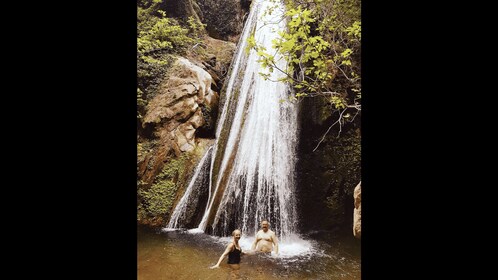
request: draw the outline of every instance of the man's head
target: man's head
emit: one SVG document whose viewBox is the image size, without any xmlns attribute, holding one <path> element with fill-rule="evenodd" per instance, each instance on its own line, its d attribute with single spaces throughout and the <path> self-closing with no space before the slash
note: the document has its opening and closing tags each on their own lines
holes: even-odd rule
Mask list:
<svg viewBox="0 0 498 280">
<path fill-rule="evenodd" d="M 266 232 L 267 232 L 269 228 L 270 224 L 267 220 L 263 220 L 261 223 L 261 227 L 265 233 Z"/>
<path fill-rule="evenodd" d="M 233 236 L 235 240 L 239 240 L 241 237 L 241 231 L 238 229 L 237 229 L 232 232 L 232 236 Z"/>
</svg>

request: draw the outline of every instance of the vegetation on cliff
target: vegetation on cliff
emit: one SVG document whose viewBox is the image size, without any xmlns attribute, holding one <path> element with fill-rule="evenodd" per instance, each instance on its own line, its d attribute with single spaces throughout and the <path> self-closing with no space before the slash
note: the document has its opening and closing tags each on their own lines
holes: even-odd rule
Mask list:
<svg viewBox="0 0 498 280">
<path fill-rule="evenodd" d="M 361 54 L 361 39 L 360 0 L 283 0 L 286 6 L 285 14 L 287 29 L 273 45 L 290 63 L 286 69 L 277 68 L 274 54 L 258 45 L 253 38 L 249 38 L 248 49 L 253 48 L 258 52 L 262 65 L 273 71 L 281 71 L 288 75 L 283 79 L 294 87 L 294 94 L 291 99 L 303 102 L 304 113 L 300 122 L 308 124 L 302 128 L 300 139 L 300 162 L 298 168 L 298 184 L 302 188 L 298 192 L 304 217 L 311 217 L 318 213 L 331 223 L 345 223 L 352 206 L 352 193 L 360 178 Z M 223 22 L 219 16 L 218 9 L 238 9 L 239 5 L 223 5 L 226 1 L 198 0 L 165 1 L 161 0 L 137 0 L 137 111 L 138 143 L 139 160 L 159 150 L 151 131 L 146 131 L 142 126 L 142 117 L 145 116 L 147 103 L 157 94 L 159 86 L 168 74 L 175 56 L 198 57 L 198 62 L 214 64 L 224 61 L 221 71 L 210 72 L 214 79 L 217 73 L 218 93 L 221 88 L 233 53 L 225 50 L 224 42 L 207 37 L 206 26 L 200 22 L 209 23 L 219 38 L 238 38 L 244 14 L 229 14 L 236 22 Z M 187 155 L 177 157 L 168 154 L 163 167 L 159 166 L 157 170 L 158 175 L 148 184 L 143 184 L 138 177 L 138 219 L 150 224 L 163 225 L 186 182 L 193 166 L 194 157 Z M 208 107 L 202 107 L 205 116 L 216 115 Z M 302 223 L 321 224 L 312 219 Z M 247 5 L 248 1 L 243 0 L 241 5 Z M 276 13 L 271 8 L 267 13 Z"/>
<path fill-rule="evenodd" d="M 354 188 L 362 178 L 360 166 L 361 154 L 360 118 L 361 114 L 361 17 L 360 0 L 282 0 L 285 4 L 285 13 L 280 15 L 273 5 L 266 12 L 286 20 L 286 30 L 280 33 L 280 38 L 273 41 L 273 48 L 289 62 L 287 68 L 281 69 L 277 66 L 275 52 L 258 45 L 253 35 L 248 41 L 247 50 L 254 49 L 260 57 L 259 62 L 271 72 L 280 71 L 286 74 L 282 80 L 293 86 L 294 94 L 289 100 L 303 102 L 303 112 L 301 122 L 306 125 L 302 127 L 300 139 L 300 160 L 298 168 L 298 180 L 301 187 L 298 191 L 300 197 L 303 221 L 308 227 L 320 224 L 325 228 L 331 228 L 338 225 L 352 222 L 352 196 Z M 305 217 L 313 217 L 318 215 L 327 222 L 314 221 Z M 269 74 L 260 74 L 269 80 Z M 269 0 L 275 3 L 281 0 Z"/>
<path fill-rule="evenodd" d="M 137 0 L 137 156 L 137 195 L 138 219 L 140 223 L 158 226 L 164 226 L 179 195 L 183 192 L 195 165 L 202 155 L 201 151 L 209 140 L 200 138 L 212 138 L 217 114 L 217 96 L 223 84 L 235 47 L 234 43 L 214 39 L 208 36 L 204 25 L 200 20 L 202 12 L 195 0 L 170 1 L 166 0 Z M 179 72 L 173 62 L 178 60 L 180 56 L 209 74 L 214 82 L 206 86 L 215 92 L 209 98 L 199 99 L 194 104 L 188 103 L 190 99 L 177 102 L 174 113 L 176 117 L 172 119 L 166 118 L 160 123 L 150 125 L 147 119 L 157 104 L 156 99 L 162 95 L 166 95 L 174 89 L 168 87 L 170 81 L 183 82 L 192 86 L 190 83 L 183 81 L 185 73 Z M 188 143 L 195 146 L 194 152 L 186 153 L 180 145 L 193 137 L 195 143 Z M 192 123 L 184 125 L 188 120 L 177 116 L 190 116 L 192 112 L 186 110 L 194 110 L 198 105 L 201 117 L 188 118 Z M 191 135 L 189 125 L 193 125 L 195 135 Z M 164 107 L 161 112 L 169 112 L 170 107 Z"/>
<path fill-rule="evenodd" d="M 188 181 L 200 159 L 205 152 L 205 146 L 197 146 L 195 150 L 184 153 L 178 157 L 169 157 L 167 161 L 164 165 L 161 172 L 155 177 L 152 184 L 146 184 L 142 181 L 138 181 L 137 191 L 138 197 L 138 203 L 137 207 L 138 213 L 138 221 L 142 223 L 157 226 L 164 226 L 167 221 L 163 219 L 170 217 L 174 204 L 180 199 L 188 184 Z M 139 144 L 139 153 L 144 149 L 143 145 Z"/>
<path fill-rule="evenodd" d="M 327 117 L 334 115 L 340 130 L 346 122 L 352 122 L 361 110 L 361 55 L 360 51 L 361 43 L 361 19 L 360 0 L 283 0 L 286 6 L 285 13 L 281 16 L 286 18 L 287 31 L 280 32 L 280 38 L 273 41 L 273 47 L 289 61 L 287 69 L 281 69 L 276 65 L 275 56 L 272 52 L 257 44 L 254 37 L 249 38 L 247 48 L 254 48 L 260 57 L 259 62 L 271 72 L 280 71 L 287 75 L 282 80 L 289 83 L 293 86 L 295 93 L 292 99 L 300 99 L 308 97 L 321 97 L 327 99 Z M 271 14 L 276 13 L 274 7 L 270 7 L 266 12 Z M 269 74 L 262 74 L 265 78 L 269 78 Z M 281 0 L 269 0 L 275 2 Z"/>
<path fill-rule="evenodd" d="M 164 77 L 172 62 L 172 55 L 181 55 L 185 54 L 188 48 L 200 42 L 204 31 L 203 26 L 193 15 L 181 21 L 171 17 L 167 17 L 162 0 L 139 0 L 137 3 L 137 79 L 138 83 L 137 92 L 137 115 L 139 122 L 143 115 L 147 101 L 153 97 L 156 91 L 158 86 Z"/>
</svg>

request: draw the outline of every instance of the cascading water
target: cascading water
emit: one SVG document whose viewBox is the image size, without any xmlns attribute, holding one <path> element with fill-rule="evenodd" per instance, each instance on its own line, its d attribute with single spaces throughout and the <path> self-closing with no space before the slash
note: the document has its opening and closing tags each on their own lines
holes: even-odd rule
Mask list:
<svg viewBox="0 0 498 280">
<path fill-rule="evenodd" d="M 211 159 L 212 151 L 213 147 L 211 146 L 206 152 L 196 168 L 193 176 L 182 198 L 172 214 L 169 222 L 166 228 L 179 228 L 188 227 L 188 223 L 195 222 L 195 218 L 199 202 L 204 195 L 205 197 L 204 186 L 208 184 L 209 175 L 208 171 L 210 166 L 209 164 Z"/>
<path fill-rule="evenodd" d="M 297 135 L 297 104 L 281 101 L 289 98 L 290 88 L 284 82 L 276 82 L 285 75 L 276 70 L 271 73 L 258 62 L 259 57 L 255 50 L 246 51 L 247 39 L 253 34 L 258 45 L 265 47 L 268 53 L 272 53 L 272 41 L 278 37 L 278 31 L 285 28 L 282 4 L 277 4 L 271 14 L 267 13 L 268 5 L 276 5 L 270 1 L 254 0 L 240 40 L 236 54 L 233 59 L 222 110 L 218 122 L 216 134 L 216 142 L 212 151 L 210 166 L 209 184 L 204 186 L 208 191 L 205 209 L 198 227 L 202 231 L 216 235 L 227 236 L 236 228 L 241 228 L 244 234 L 253 235 L 259 228 L 260 221 L 266 219 L 271 222 L 271 227 L 282 240 L 295 232 L 296 211 L 294 194 Z M 188 189 L 176 208 L 167 227 L 174 228 L 179 227 L 178 218 L 192 194 Z M 287 64 L 284 58 L 276 53 L 275 58 L 278 68 L 285 69 Z M 265 80 L 261 73 L 269 74 L 269 79 Z"/>
</svg>

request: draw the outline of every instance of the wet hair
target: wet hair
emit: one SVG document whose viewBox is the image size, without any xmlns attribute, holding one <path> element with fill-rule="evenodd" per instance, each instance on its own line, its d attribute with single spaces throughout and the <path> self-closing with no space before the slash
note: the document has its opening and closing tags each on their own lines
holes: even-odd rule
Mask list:
<svg viewBox="0 0 498 280">
<path fill-rule="evenodd" d="M 261 221 L 261 225 L 263 222 L 267 222 L 269 227 L 270 225 L 270 224 L 268 220 L 265 219 Z"/>
<path fill-rule="evenodd" d="M 232 232 L 232 236 L 235 236 L 235 232 L 238 231 L 241 233 L 241 230 L 240 229 L 236 229 Z"/>
</svg>

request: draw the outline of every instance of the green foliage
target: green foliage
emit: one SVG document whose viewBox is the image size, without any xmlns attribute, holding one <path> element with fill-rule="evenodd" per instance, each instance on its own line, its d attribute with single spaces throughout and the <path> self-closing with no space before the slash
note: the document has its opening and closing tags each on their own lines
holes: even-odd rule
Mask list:
<svg viewBox="0 0 498 280">
<path fill-rule="evenodd" d="M 138 59 L 137 64 L 137 118 L 140 120 L 145 113 L 145 109 L 148 101 L 155 96 L 158 88 L 164 77 L 166 76 L 171 64 L 173 57 L 169 54 L 155 55 L 156 58 L 149 56 L 144 56 L 145 59 Z"/>
<path fill-rule="evenodd" d="M 167 17 L 165 11 L 160 10 L 161 1 L 147 1 L 139 2 L 137 13 L 137 35 L 137 49 L 140 59 L 154 51 L 163 51 L 171 53 L 183 53 L 187 47 L 192 45 L 199 41 L 203 35 L 205 26 L 197 21 L 192 16 L 184 20 L 183 24 L 176 19 Z"/>
<path fill-rule="evenodd" d="M 143 107 L 146 103 L 144 99 L 142 99 L 143 93 L 140 89 L 141 88 L 137 88 L 137 106 L 139 107 Z M 140 111 L 137 111 L 137 116 L 140 120 L 142 117 Z"/>
<path fill-rule="evenodd" d="M 187 23 L 188 25 L 189 35 L 194 41 L 198 42 L 201 37 L 202 37 L 205 30 L 206 25 L 198 22 L 195 18 L 191 16 L 191 17 L 188 18 Z"/>
<path fill-rule="evenodd" d="M 251 34 L 247 40 L 247 44 L 245 49 L 246 55 L 249 54 L 250 49 L 255 48 L 257 47 L 256 42 L 254 36 L 254 34 Z"/>
<path fill-rule="evenodd" d="M 291 100 L 317 96 L 328 96 L 331 113 L 340 112 L 341 119 L 345 110 L 355 115 L 361 111 L 361 53 L 361 17 L 360 0 L 284 0 L 286 8 L 285 16 L 287 25 L 286 31 L 279 33 L 280 37 L 272 42 L 273 48 L 286 58 L 289 64 L 287 69 L 279 69 L 276 65 L 273 51 L 268 51 L 256 43 L 253 37 L 249 38 L 247 48 L 254 48 L 260 57 L 258 62 L 269 71 L 260 73 L 265 79 L 269 79 L 269 75 L 274 69 L 286 73 L 285 81 L 294 86 L 295 94 Z M 342 119 L 338 125 L 342 125 L 346 119 Z M 273 13 L 273 7 L 266 12 Z M 274 2 L 279 0 L 270 0 Z"/>
<path fill-rule="evenodd" d="M 177 54 L 184 55 L 187 49 L 200 41 L 204 33 L 204 26 L 196 21 L 193 17 L 180 21 L 176 19 L 167 17 L 165 12 L 159 8 L 163 2 L 160 0 L 138 0 L 137 5 L 137 75 L 138 80 L 137 101 L 137 118 L 140 120 L 145 112 L 145 108 L 148 100 L 154 96 L 159 84 L 162 80 L 171 64 L 173 55 Z"/>
<path fill-rule="evenodd" d="M 187 46 L 192 44 L 194 41 L 189 35 L 189 29 L 181 27 L 177 20 L 172 18 L 167 18 L 165 12 L 159 11 L 160 16 L 156 18 L 155 17 L 147 24 L 142 25 L 142 30 L 139 31 L 137 41 L 138 53 L 142 56 L 151 52 L 152 51 L 162 50 L 171 51 L 175 50 L 178 51 L 184 50 Z"/>
<path fill-rule="evenodd" d="M 138 220 L 148 220 L 158 218 L 166 218 L 173 212 L 173 205 L 181 192 L 185 188 L 194 166 L 196 165 L 205 153 L 205 148 L 199 145 L 192 152 L 184 153 L 179 157 L 169 157 L 167 162 L 164 165 L 160 173 L 155 177 L 154 182 L 150 185 L 146 185 L 143 181 L 138 180 L 137 185 L 138 203 L 137 207 L 138 211 L 137 216 Z M 151 142 L 146 142 L 147 144 L 137 143 L 137 150 L 139 157 L 144 156 L 147 151 L 151 149 Z"/>
<path fill-rule="evenodd" d="M 331 95 L 330 101 L 334 106 L 334 107 L 338 109 L 342 109 L 346 108 L 346 104 L 344 103 L 344 99 L 339 97 L 340 96 L 334 95 L 332 97 Z"/>
<path fill-rule="evenodd" d="M 142 198 L 143 202 L 141 206 L 145 213 L 151 216 L 162 216 L 166 214 L 170 211 L 172 204 L 174 200 L 177 188 L 175 184 L 170 180 L 165 180 L 159 182 L 155 184 L 150 188 L 146 191 L 142 189 L 138 189 L 138 195 Z"/>
<path fill-rule="evenodd" d="M 172 206 L 175 200 L 177 192 L 180 186 L 180 178 L 185 178 L 187 171 L 187 167 L 191 159 L 191 155 L 187 154 L 183 154 L 180 158 L 171 158 L 164 166 L 160 174 L 156 178 L 154 184 L 148 188 L 143 187 L 139 181 L 138 196 L 140 202 L 138 206 L 139 212 L 139 218 L 162 216 L 169 215 L 172 210 Z"/>
</svg>

